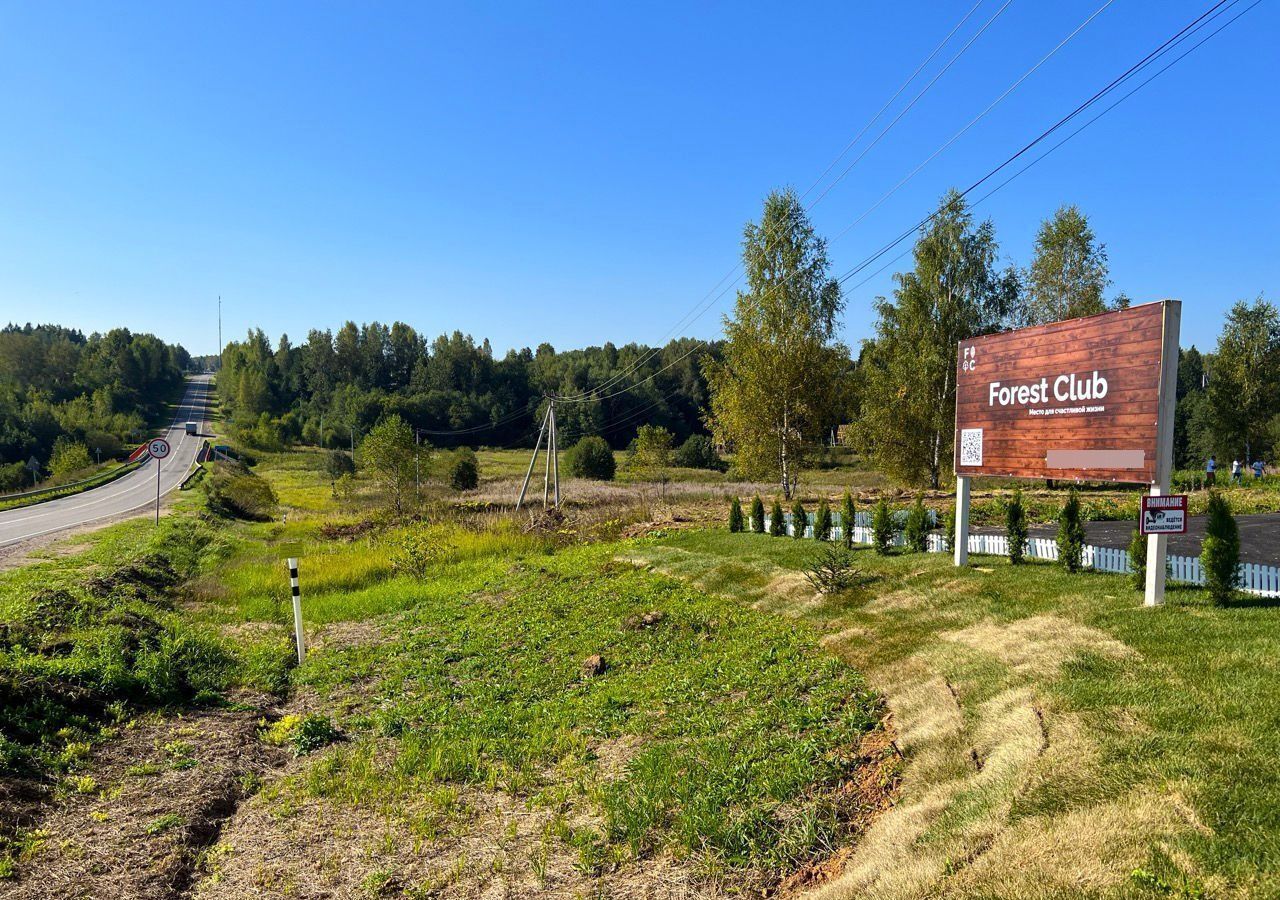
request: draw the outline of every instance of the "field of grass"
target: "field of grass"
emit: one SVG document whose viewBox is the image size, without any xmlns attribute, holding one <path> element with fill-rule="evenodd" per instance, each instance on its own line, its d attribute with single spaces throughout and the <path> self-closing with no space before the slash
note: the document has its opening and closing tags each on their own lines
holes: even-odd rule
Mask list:
<svg viewBox="0 0 1280 900">
<path fill-rule="evenodd" d="M 297 713 L 263 725 L 256 740 L 317 750 L 261 791 L 209 852 L 209 896 L 293 883 L 291 822 L 321 806 L 324 822 L 378 822 L 378 837 L 337 887 L 389 879 L 408 885 L 452 884 L 464 896 L 498 874 L 527 889 L 595 894 L 614 884 L 683 880 L 699 893 L 767 889 L 855 840 L 896 783 L 896 758 L 877 737 L 883 710 L 858 673 L 817 646 L 817 632 L 618 560 L 618 543 L 567 546 L 565 533 L 527 531 L 510 520 L 432 514 L 436 522 L 393 522 L 337 510 L 318 454 L 261 454 L 256 469 L 274 485 L 289 521 L 235 522 L 203 516 L 195 491 L 159 529 L 133 521 L 89 537 L 90 549 L 0 576 L 0 659 L 6 687 L 1 778 L 51 779 L 55 797 L 80 797 L 104 823 L 129 780 L 203 762 L 195 737 L 161 742 L 160 758 L 114 775 L 96 762 L 98 754 L 157 714 L 202 721 L 248 689 L 275 695 Z M 0 830 L 0 875 L 26 886 L 77 865 L 71 851 L 86 835 L 73 832 L 50 835 L 37 826 Z M 195 823 L 179 783 L 142 817 L 147 839 L 186 842 L 220 830 Z M 299 557 L 308 655 L 304 665 L 292 667 L 287 556 Z M 482 838 L 482 847 L 457 851 L 453 844 Z M 448 857 L 438 870 L 427 866 L 433 852 Z M 299 738 L 315 722 L 322 739 Z"/>
<path fill-rule="evenodd" d="M 1068 575 L 1049 565 L 1010 566 L 1005 560 L 979 557 L 975 567 L 958 571 L 940 556 L 855 554 L 868 582 L 853 595 L 824 600 L 794 575 L 816 551 L 812 542 L 703 532 L 671 536 L 636 553 L 660 570 L 801 620 L 826 631 L 825 643 L 866 674 L 870 685 L 885 695 L 907 757 L 901 802 L 858 845 L 843 878 L 822 897 L 1273 896 L 1280 894 L 1280 627 L 1275 604 L 1244 600 L 1231 608 L 1214 608 L 1199 590 L 1172 590 L 1166 607 L 1146 610 L 1126 580 L 1118 576 Z"/>
</svg>

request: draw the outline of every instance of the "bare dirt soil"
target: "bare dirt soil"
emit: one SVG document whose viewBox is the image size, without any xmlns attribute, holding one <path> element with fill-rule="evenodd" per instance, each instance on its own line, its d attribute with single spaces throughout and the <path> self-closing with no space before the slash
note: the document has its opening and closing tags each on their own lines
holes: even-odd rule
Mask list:
<svg viewBox="0 0 1280 900">
<path fill-rule="evenodd" d="M 30 848 L 15 880 L 4 884 L 4 896 L 26 900 L 81 898 L 157 900 L 184 896 L 206 848 L 215 843 L 227 818 L 274 771 L 286 762 L 286 753 L 257 739 L 257 724 L 266 709 L 219 709 L 174 716 L 155 716 L 131 722 L 100 746 L 86 766 L 51 790 L 13 781 L 0 790 L 0 799 L 10 800 L 4 816 L 25 829 Z"/>
</svg>

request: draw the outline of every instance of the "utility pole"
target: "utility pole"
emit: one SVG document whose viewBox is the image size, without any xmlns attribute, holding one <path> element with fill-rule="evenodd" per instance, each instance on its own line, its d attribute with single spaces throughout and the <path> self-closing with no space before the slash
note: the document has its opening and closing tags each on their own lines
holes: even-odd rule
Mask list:
<svg viewBox="0 0 1280 900">
<path fill-rule="evenodd" d="M 224 346 L 222 340 L 222 306 L 221 297 L 219 294 L 218 299 L 218 335 L 219 357 L 219 374 L 224 364 L 223 353 Z"/>
<path fill-rule="evenodd" d="M 547 397 L 548 404 L 516 505 L 517 511 L 521 508 L 537 461 L 538 455 L 545 441 L 547 456 L 544 475 L 544 509 L 550 505 L 552 485 L 554 483 L 555 508 L 560 509 L 560 494 L 558 478 L 558 456 L 554 406 L 555 397 Z"/>
</svg>

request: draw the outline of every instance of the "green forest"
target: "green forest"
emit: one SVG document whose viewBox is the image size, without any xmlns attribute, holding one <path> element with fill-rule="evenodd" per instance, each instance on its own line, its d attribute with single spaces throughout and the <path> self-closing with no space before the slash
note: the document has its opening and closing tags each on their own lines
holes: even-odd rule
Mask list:
<svg viewBox="0 0 1280 900">
<path fill-rule="evenodd" d="M 27 462 L 36 460 L 35 477 L 68 475 L 100 459 L 106 460 L 126 455 L 145 434 L 150 423 L 180 396 L 190 359 L 183 347 L 168 344 L 152 334 L 136 334 L 122 328 L 86 337 L 81 331 L 54 325 L 9 325 L 0 331 L 0 491 L 13 491 L 32 484 L 33 473 Z"/>
<path fill-rule="evenodd" d="M 702 363 L 720 352 L 719 344 L 690 339 L 674 340 L 659 349 L 636 344 L 557 352 L 549 343 L 495 357 L 487 340 L 479 344 L 459 332 L 429 340 L 401 321 L 388 326 L 375 321 L 359 326 L 349 321 L 335 332 L 312 330 L 304 344 L 296 347 L 283 335 L 274 349 L 260 329 L 226 346 L 217 390 L 242 442 L 261 449 L 276 449 L 294 441 L 340 448 L 356 440 L 380 420 L 395 413 L 419 431 L 422 438 L 436 445 L 526 446 L 535 439 L 545 395 L 600 397 L 589 402 L 562 402 L 557 407 L 558 426 L 565 447 L 588 435 L 600 435 L 615 446 L 625 446 L 644 423 L 664 426 L 680 440 L 705 431 L 704 412 L 709 398 Z"/>
</svg>

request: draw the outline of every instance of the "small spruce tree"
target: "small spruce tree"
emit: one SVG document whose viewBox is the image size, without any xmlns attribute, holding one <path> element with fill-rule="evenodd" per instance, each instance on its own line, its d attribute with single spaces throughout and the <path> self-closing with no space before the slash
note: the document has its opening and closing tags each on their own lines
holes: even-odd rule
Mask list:
<svg viewBox="0 0 1280 900">
<path fill-rule="evenodd" d="M 872 518 L 872 527 L 874 547 L 876 553 L 883 555 L 889 554 L 897 531 L 897 526 L 893 512 L 886 499 L 882 497 L 875 506 Z"/>
<path fill-rule="evenodd" d="M 770 535 L 777 537 L 786 535 L 786 526 L 782 506 L 779 500 L 775 499 L 771 508 L 770 515 L 769 531 Z"/>
<path fill-rule="evenodd" d="M 793 538 L 800 539 L 805 537 L 808 524 L 808 517 L 807 512 L 801 501 L 798 498 L 793 505 L 792 510 Z"/>
<path fill-rule="evenodd" d="M 956 511 L 953 506 L 944 514 L 944 541 L 948 552 L 954 552 L 956 545 Z"/>
<path fill-rule="evenodd" d="M 843 544 L 846 549 L 851 549 L 853 544 L 853 530 L 855 526 L 856 516 L 855 505 L 850 492 L 846 491 L 843 497 L 840 516 L 841 522 Z"/>
<path fill-rule="evenodd" d="M 1057 543 L 1060 564 L 1070 573 L 1075 573 L 1081 570 L 1083 563 L 1083 551 L 1085 540 L 1085 532 L 1078 492 L 1072 487 L 1059 515 Z"/>
<path fill-rule="evenodd" d="M 922 553 L 927 552 L 928 528 L 928 516 L 922 498 L 918 497 L 908 512 L 905 524 L 904 535 L 907 547 L 912 552 Z"/>
<path fill-rule="evenodd" d="M 731 502 L 728 524 L 730 533 L 741 533 L 744 529 L 744 521 L 742 509 L 739 498 L 735 496 Z"/>
<path fill-rule="evenodd" d="M 753 500 L 751 508 L 750 519 L 751 529 L 752 533 L 765 534 L 765 511 L 763 503 L 760 497 L 756 495 Z"/>
<path fill-rule="evenodd" d="M 1202 545 L 1201 562 L 1211 599 L 1217 605 L 1225 605 L 1233 599 L 1239 585 L 1240 541 L 1238 527 L 1226 498 L 1219 491 L 1210 491 L 1206 514 L 1205 538 Z"/>
<path fill-rule="evenodd" d="M 1020 487 L 1006 504 L 1005 513 L 1006 534 L 1008 541 L 1008 554 L 1011 564 L 1018 565 L 1024 563 L 1028 541 L 1028 527 Z"/>
<path fill-rule="evenodd" d="M 822 498 L 819 503 L 814 522 L 814 539 L 825 542 L 830 540 L 833 524 L 831 511 L 826 499 Z"/>
<path fill-rule="evenodd" d="M 1128 559 L 1130 570 L 1130 577 L 1134 588 L 1140 591 L 1145 590 L 1147 553 L 1147 537 L 1141 534 L 1140 529 L 1135 528 L 1132 533 L 1128 549 Z"/>
</svg>

